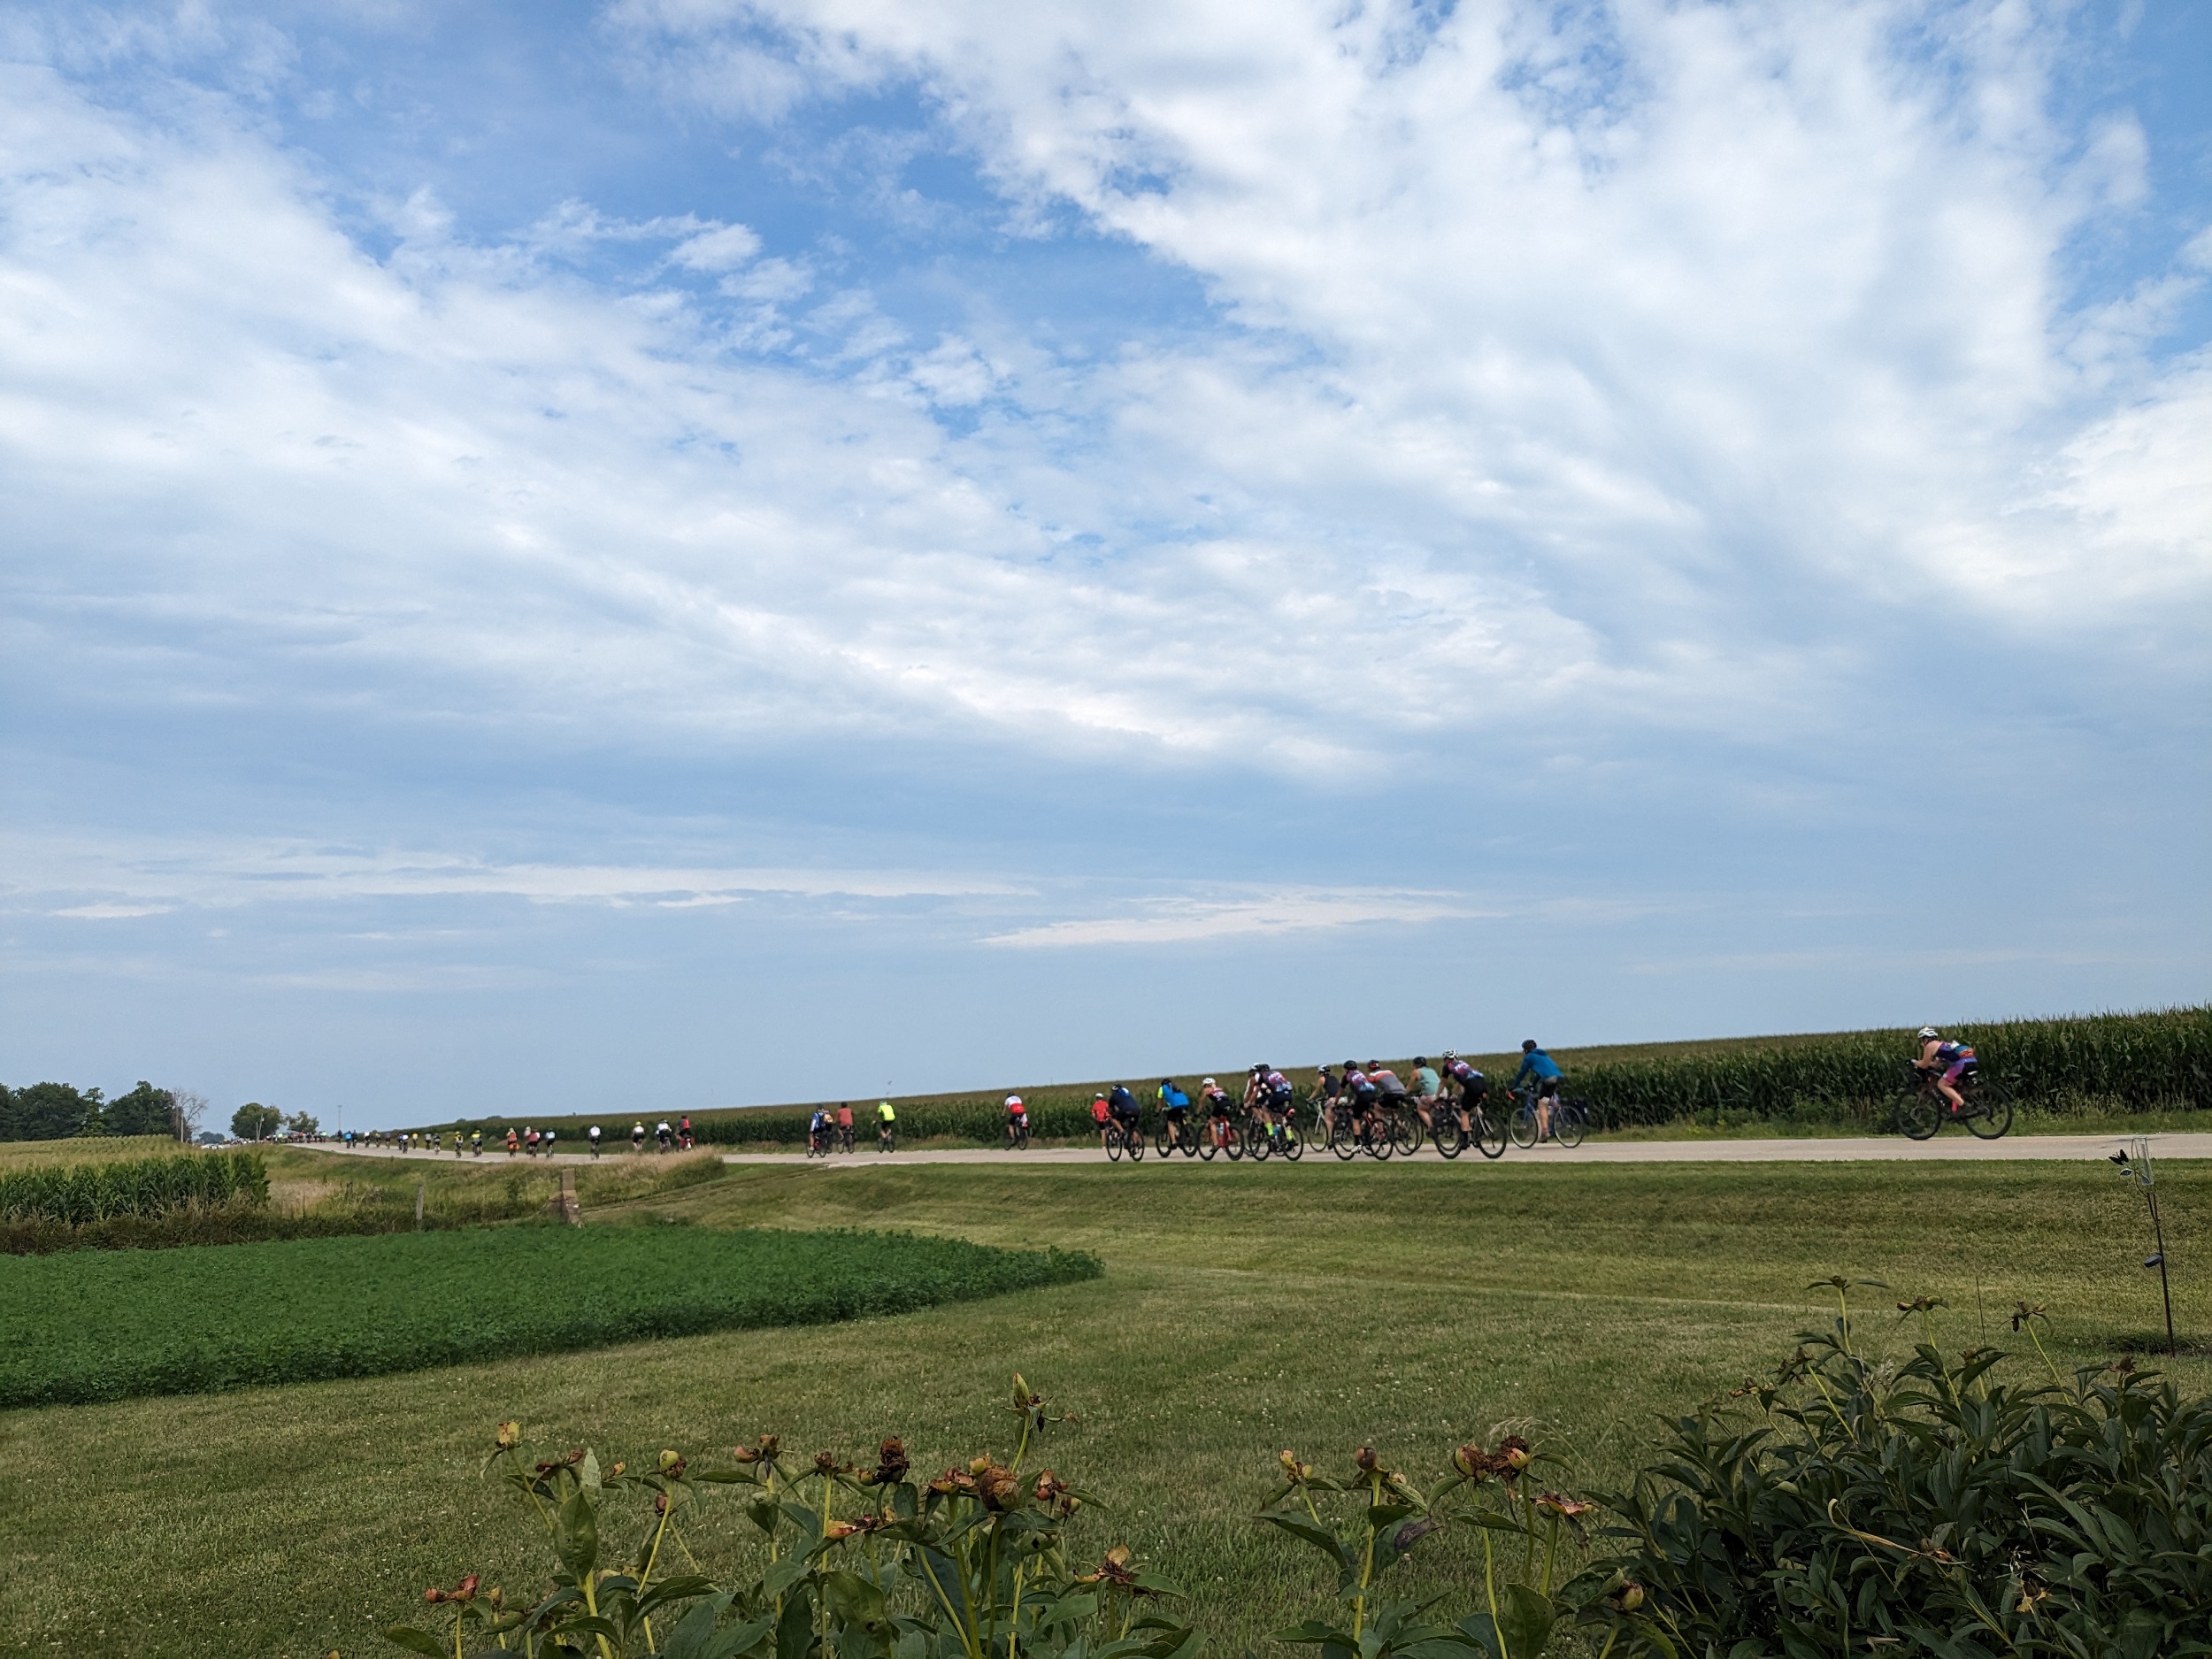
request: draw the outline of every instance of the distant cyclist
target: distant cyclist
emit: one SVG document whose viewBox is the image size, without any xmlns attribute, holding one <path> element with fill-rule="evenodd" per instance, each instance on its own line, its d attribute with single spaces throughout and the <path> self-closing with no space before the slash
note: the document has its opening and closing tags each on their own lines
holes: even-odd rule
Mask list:
<svg viewBox="0 0 2212 1659">
<path fill-rule="evenodd" d="M 646 1132 L 641 1120 L 634 1121 L 631 1137 L 634 1153 L 641 1153 Z"/>
<path fill-rule="evenodd" d="M 549 1127 L 544 1132 L 542 1139 L 543 1149 L 549 1157 L 552 1156 L 557 1137 L 557 1131 Z"/>
<path fill-rule="evenodd" d="M 1550 1138 L 1550 1105 L 1557 1100 L 1563 1074 L 1559 1066 L 1532 1038 L 1522 1043 L 1522 1061 L 1510 1087 L 1517 1089 L 1527 1079 L 1534 1079 L 1538 1138 L 1540 1141 Z"/>
<path fill-rule="evenodd" d="M 1091 1114 L 1097 1132 L 1102 1150 L 1106 1150 L 1108 1132 L 1112 1118 L 1111 1110 L 1106 1094 L 1102 1092 L 1095 1094 L 1091 1107 Z"/>
<path fill-rule="evenodd" d="M 1125 1086 L 1117 1084 L 1109 1094 L 1109 1108 L 1115 1123 L 1121 1132 L 1125 1141 L 1133 1140 L 1139 1131 L 1141 1118 L 1141 1106 L 1133 1093 Z"/>
<path fill-rule="evenodd" d="M 1180 1146 L 1185 1131 L 1190 1097 L 1171 1079 L 1163 1078 L 1159 1087 L 1158 1099 L 1166 1128 L 1167 1146 L 1171 1148 Z"/>
<path fill-rule="evenodd" d="M 1004 1105 L 1007 1119 L 1006 1129 L 1007 1141 L 1010 1148 L 1020 1145 L 1025 1139 L 1028 1127 L 1028 1117 L 1026 1103 L 1017 1093 L 1005 1097 Z"/>
<path fill-rule="evenodd" d="M 879 1151 L 891 1151 L 895 1149 L 895 1133 L 896 1114 L 888 1100 L 881 1100 L 877 1110 L 879 1121 Z"/>
<path fill-rule="evenodd" d="M 853 1112 L 849 1102 L 841 1102 L 836 1113 L 838 1140 L 841 1149 L 848 1153 L 855 1151 L 855 1137 Z M 688 1119 L 685 1122 L 687 1146 L 690 1144 Z"/>
<path fill-rule="evenodd" d="M 1317 1069 L 1314 1094 L 1317 1118 L 1325 1141 L 1333 1139 L 1340 1087 L 1338 1079 L 1325 1064 Z"/>
<path fill-rule="evenodd" d="M 1431 1068 L 1425 1056 L 1416 1056 L 1411 1089 L 1417 1113 L 1425 1127 L 1433 1133 L 1432 1110 L 1440 1102 L 1441 1084 L 1437 1071 Z"/>
<path fill-rule="evenodd" d="M 687 1150 L 692 1149 L 695 1144 L 691 1120 L 687 1113 L 681 1118 L 679 1128 L 680 1143 L 681 1149 Z"/>
<path fill-rule="evenodd" d="M 1355 1140 L 1365 1141 L 1375 1128 L 1375 1114 L 1381 1098 L 1381 1092 L 1356 1061 L 1348 1060 L 1342 1066 L 1340 1103 L 1352 1113 Z"/>
<path fill-rule="evenodd" d="M 1485 1074 L 1448 1048 L 1443 1054 L 1443 1079 L 1456 1089 L 1454 1103 L 1463 1137 L 1472 1133 L 1471 1114 L 1486 1095 L 1487 1087 Z"/>
<path fill-rule="evenodd" d="M 809 1152 L 817 1155 L 826 1154 L 829 1150 L 832 1133 L 830 1115 L 826 1108 L 818 1106 L 813 1110 L 810 1118 L 809 1139 Z"/>
<path fill-rule="evenodd" d="M 588 1128 L 587 1135 L 590 1154 L 595 1159 L 600 1156 L 602 1139 L 601 1126 L 595 1123 Z"/>
<path fill-rule="evenodd" d="M 504 1141 L 506 1153 L 511 1158 L 517 1154 L 519 1148 L 519 1139 L 517 1130 L 511 1125 L 505 1133 Z"/>
<path fill-rule="evenodd" d="M 1214 1147 L 1224 1148 L 1229 1144 L 1235 1106 L 1227 1092 L 1210 1077 L 1202 1087 L 1202 1102 L 1208 1116 L 1207 1133 Z"/>
<path fill-rule="evenodd" d="M 655 1132 L 658 1152 L 665 1154 L 670 1148 L 674 1135 L 670 1123 L 664 1119 L 657 1122 Z"/>
<path fill-rule="evenodd" d="M 1976 1052 L 1970 1044 L 1944 1039 L 1935 1027 L 1926 1025 L 1919 1031 L 1920 1054 L 1913 1064 L 1922 1076 L 1932 1079 L 1953 1114 L 1962 1110 L 1965 1103 L 1959 1084 L 1972 1076 L 1977 1067 Z"/>
</svg>

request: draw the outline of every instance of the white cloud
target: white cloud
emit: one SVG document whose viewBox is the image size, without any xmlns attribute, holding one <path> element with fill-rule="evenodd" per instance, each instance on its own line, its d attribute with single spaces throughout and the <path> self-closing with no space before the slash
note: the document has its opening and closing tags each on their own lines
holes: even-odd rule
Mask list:
<svg viewBox="0 0 2212 1659">
<path fill-rule="evenodd" d="M 1256 895 L 1230 898 L 1165 897 L 1151 900 L 1132 913 L 1052 922 L 987 936 L 984 944 L 1017 949 L 1058 949 L 1128 945 L 1152 946 L 1325 930 L 1386 923 L 1424 924 L 1440 920 L 1501 916 L 1507 912 L 1483 907 L 1465 894 L 1379 889 L 1291 888 Z"/>
<path fill-rule="evenodd" d="M 690 270 L 718 273 L 732 271 L 748 263 L 759 250 L 761 244 L 758 235 L 744 225 L 725 225 L 691 235 L 677 246 L 671 257 L 674 263 Z"/>
</svg>

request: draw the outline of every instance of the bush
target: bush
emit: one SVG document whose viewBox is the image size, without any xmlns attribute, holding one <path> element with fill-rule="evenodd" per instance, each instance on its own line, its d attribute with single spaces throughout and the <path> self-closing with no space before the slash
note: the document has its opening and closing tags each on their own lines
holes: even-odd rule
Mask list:
<svg viewBox="0 0 2212 1659">
<path fill-rule="evenodd" d="M 1809 1334 L 1770 1383 L 1748 1382 L 1726 1402 L 1683 1419 L 1631 1492 L 1611 1498 L 1625 1547 L 1596 1572 L 1617 1601 L 1629 1591 L 1631 1651 L 1671 1655 L 1786 1654 L 1795 1659 L 1866 1654 L 2113 1655 L 2116 1659 L 2207 1652 L 2212 1639 L 2212 1400 L 2182 1400 L 2171 1385 L 2134 1371 L 2131 1362 L 2026 1386 L 2000 1379 L 2000 1352 L 1983 1347 L 1950 1358 L 1929 1334 L 1901 1364 L 1879 1364 L 1860 1350 L 1847 1309 L 1827 1333 Z M 2021 1305 L 2012 1325 L 2032 1336 L 2042 1310 Z M 1934 1302 L 1900 1304 L 1905 1317 L 1933 1323 Z"/>
<path fill-rule="evenodd" d="M 0 1408 L 383 1374 L 511 1356 L 568 1351 L 646 1339 L 850 1319 L 1097 1277 L 1102 1270 L 1089 1256 L 1008 1250 L 952 1240 L 874 1234 L 518 1225 L 483 1230 L 242 1244 L 217 1250 L 111 1251 L 0 1262 Z"/>
<path fill-rule="evenodd" d="M 246 1151 L 81 1164 L 0 1175 L 0 1223 L 45 1222 L 77 1226 L 127 1217 L 153 1217 L 181 1210 L 227 1207 L 254 1209 L 265 1206 L 269 1192 L 267 1171 L 261 1156 Z"/>
</svg>

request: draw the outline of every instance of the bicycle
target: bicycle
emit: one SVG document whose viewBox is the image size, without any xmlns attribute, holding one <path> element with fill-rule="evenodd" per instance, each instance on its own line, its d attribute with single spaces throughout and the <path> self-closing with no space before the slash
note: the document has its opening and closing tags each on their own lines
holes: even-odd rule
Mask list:
<svg viewBox="0 0 2212 1659">
<path fill-rule="evenodd" d="M 829 1156 L 833 1148 L 834 1133 L 832 1128 L 826 1126 L 820 1128 L 810 1128 L 806 1155 L 810 1158 Z"/>
<path fill-rule="evenodd" d="M 1984 1079 L 1976 1065 L 1968 1064 L 1955 1085 L 1965 1104 L 1954 1110 L 1936 1086 L 1941 1072 L 1914 1070 L 1915 1087 L 1896 1109 L 1899 1126 L 1908 1137 L 1920 1141 L 1931 1139 L 1947 1121 L 1959 1123 L 1979 1140 L 2001 1139 L 2013 1125 L 2013 1104 L 2001 1087 Z"/>
<path fill-rule="evenodd" d="M 1010 1121 L 1005 1149 L 1015 1150 L 1025 1150 L 1028 1148 L 1030 1139 L 1030 1125 L 1025 1118 Z"/>
<path fill-rule="evenodd" d="M 1491 1119 L 1485 1110 L 1486 1095 L 1471 1103 L 1440 1102 L 1436 1109 L 1435 1144 L 1442 1157 L 1455 1159 L 1471 1144 L 1488 1159 L 1502 1157 L 1509 1139 L 1504 1121 Z M 1463 1110 L 1469 1122 L 1463 1130 L 1457 1119 Z"/>
<path fill-rule="evenodd" d="M 879 1123 L 879 1153 L 895 1153 L 896 1149 L 896 1129 L 894 1122 L 885 1121 Z"/>
<path fill-rule="evenodd" d="M 1232 1162 L 1241 1160 L 1245 1151 L 1241 1135 L 1233 1118 L 1209 1115 L 1198 1150 L 1199 1158 L 1210 1162 L 1219 1153 L 1225 1153 Z"/>
<path fill-rule="evenodd" d="M 1267 1113 L 1257 1111 L 1249 1117 L 1240 1133 L 1246 1155 L 1257 1163 L 1277 1154 L 1293 1162 L 1302 1158 L 1304 1149 L 1304 1138 L 1294 1122 L 1286 1118 L 1279 1122 Z"/>
<path fill-rule="evenodd" d="M 1187 1115 L 1179 1118 L 1171 1118 L 1164 1113 L 1154 1132 L 1153 1148 L 1163 1159 L 1179 1154 L 1187 1158 L 1197 1156 L 1199 1138 Z M 1171 1124 L 1175 1126 L 1171 1134 Z"/>
<path fill-rule="evenodd" d="M 1587 1102 L 1579 1098 L 1554 1097 L 1548 1101 L 1549 1138 L 1568 1150 L 1579 1146 L 1586 1135 L 1588 1123 Z M 1533 1085 L 1526 1085 L 1512 1094 L 1520 1103 L 1509 1120 L 1508 1132 L 1513 1144 L 1525 1149 L 1532 1148 L 1540 1139 L 1538 1101 Z"/>
<path fill-rule="evenodd" d="M 1146 1151 L 1146 1143 L 1141 1120 L 1110 1121 L 1105 1130 L 1105 1148 L 1110 1162 L 1119 1162 L 1125 1151 L 1132 1163 L 1141 1162 Z"/>
<path fill-rule="evenodd" d="M 1378 1161 L 1387 1161 L 1396 1147 L 1386 1119 L 1391 1115 L 1379 1104 L 1372 1107 L 1346 1106 L 1340 1102 L 1333 1122 L 1328 1148 L 1341 1160 L 1348 1161 L 1363 1152 Z"/>
</svg>

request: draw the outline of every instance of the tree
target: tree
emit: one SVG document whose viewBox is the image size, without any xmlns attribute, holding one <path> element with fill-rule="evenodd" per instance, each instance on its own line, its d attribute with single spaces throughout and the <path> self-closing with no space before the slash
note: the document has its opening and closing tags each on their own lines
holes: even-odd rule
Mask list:
<svg viewBox="0 0 2212 1659">
<path fill-rule="evenodd" d="M 173 1136 L 175 1132 L 174 1116 L 175 1096 L 170 1090 L 157 1088 L 142 1079 L 131 1091 L 107 1103 L 101 1113 L 108 1133 L 120 1136 Z"/>
<path fill-rule="evenodd" d="M 10 1092 L 4 1138 L 19 1140 L 56 1140 L 81 1134 L 98 1112 L 102 1097 L 99 1089 L 81 1092 L 70 1085 L 44 1081 Z"/>
<path fill-rule="evenodd" d="M 173 1090 L 172 1094 L 173 1108 L 180 1119 L 178 1132 L 180 1139 L 188 1141 L 195 1137 L 208 1109 L 209 1102 L 204 1095 L 190 1090 Z"/>
<path fill-rule="evenodd" d="M 320 1133 L 319 1119 L 302 1110 L 285 1119 L 284 1126 L 293 1135 L 313 1136 Z"/>
<path fill-rule="evenodd" d="M 281 1125 L 282 1117 L 278 1109 L 250 1102 L 237 1109 L 231 1120 L 232 1133 L 240 1140 L 263 1141 Z"/>
</svg>

